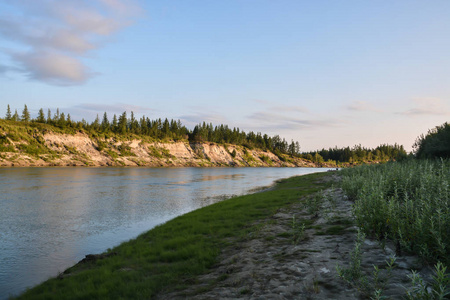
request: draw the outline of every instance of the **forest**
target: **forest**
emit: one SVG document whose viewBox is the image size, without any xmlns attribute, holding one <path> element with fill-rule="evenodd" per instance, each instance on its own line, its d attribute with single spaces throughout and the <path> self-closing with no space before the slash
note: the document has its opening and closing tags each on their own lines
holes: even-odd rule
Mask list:
<svg viewBox="0 0 450 300">
<path fill-rule="evenodd" d="M 384 144 L 372 149 L 357 145 L 353 147 L 332 148 L 302 153 L 300 149 L 300 142 L 291 140 L 290 142 L 278 135 L 272 136 L 258 132 L 246 132 L 235 127 L 231 128 L 227 125 L 222 124 L 214 126 L 210 123 L 202 122 L 195 126 L 192 130 L 183 125 L 180 120 L 166 119 L 151 119 L 145 116 L 138 118 L 131 112 L 129 118 L 126 111 L 118 116 L 114 114 L 111 121 L 105 111 L 101 119 L 98 114 L 94 121 L 90 123 L 83 119 L 79 121 L 73 120 L 70 115 L 62 112 L 58 109 L 54 113 L 48 108 L 46 113 L 41 107 L 36 118 L 32 118 L 26 104 L 21 114 L 16 109 L 13 114 L 9 104 L 4 119 L 9 121 L 47 124 L 62 129 L 68 129 L 81 130 L 93 136 L 102 135 L 107 138 L 112 135 L 119 135 L 123 136 L 132 135 L 145 136 L 156 140 L 169 141 L 187 140 L 192 143 L 199 142 L 211 142 L 221 144 L 231 144 L 243 146 L 249 149 L 255 148 L 270 151 L 279 156 L 283 154 L 306 159 L 318 163 L 325 163 L 338 166 L 342 165 L 381 162 L 406 159 L 408 155 L 402 146 L 396 144 L 392 145 Z M 420 155 L 424 155 L 421 151 L 417 151 Z M 428 141 L 429 137 L 425 143 L 434 143 Z"/>
</svg>

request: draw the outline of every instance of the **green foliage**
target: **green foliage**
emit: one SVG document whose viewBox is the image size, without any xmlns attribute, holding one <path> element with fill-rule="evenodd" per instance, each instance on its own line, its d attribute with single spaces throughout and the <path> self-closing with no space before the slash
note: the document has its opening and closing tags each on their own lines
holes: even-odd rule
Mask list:
<svg viewBox="0 0 450 300">
<path fill-rule="evenodd" d="M 118 152 L 119 151 L 121 156 L 136 156 L 136 154 L 131 151 L 131 147 L 127 144 L 125 143 L 121 143 L 117 148 Z"/>
<path fill-rule="evenodd" d="M 31 118 L 30 119 L 30 114 L 28 110 L 27 105 L 24 105 L 24 110 L 23 108 L 22 116 L 21 120 L 24 122 L 29 122 Z"/>
<path fill-rule="evenodd" d="M 407 156 L 406 152 L 402 146 L 396 144 L 392 145 L 388 145 L 384 144 L 372 149 L 365 148 L 360 145 L 357 145 L 352 148 L 348 147 L 344 148 L 336 148 L 323 149 L 319 151 L 315 151 L 302 154 L 302 157 L 312 161 L 321 163 L 325 161 L 331 161 L 335 162 L 357 164 L 375 162 L 385 162 L 391 160 L 399 161 L 404 160 Z"/>
<path fill-rule="evenodd" d="M 354 248 L 351 252 L 349 265 L 346 269 L 336 264 L 336 269 L 339 277 L 345 281 L 351 286 L 355 287 L 363 294 L 367 296 L 374 295 L 371 299 L 385 299 L 382 295 L 392 275 L 392 271 L 395 266 L 396 256 L 391 257 L 389 261 L 386 259 L 386 266 L 385 270 L 380 269 L 380 267 L 375 265 L 372 274 L 368 275 L 364 274 L 361 267 L 362 256 L 363 254 L 361 248 L 365 239 L 365 234 L 360 230 L 358 230 L 357 239 L 356 239 Z"/>
<path fill-rule="evenodd" d="M 431 285 L 424 282 L 420 275 L 413 271 L 411 276 L 409 277 L 412 281 L 413 287 L 407 291 L 407 299 L 414 300 L 434 300 L 447 299 L 450 295 L 450 276 L 446 273 L 447 268 L 442 263 L 438 262 L 435 266 L 433 281 Z"/>
<path fill-rule="evenodd" d="M 449 203 L 450 195 L 450 161 L 431 161 L 412 160 L 399 163 L 390 163 L 381 165 L 363 166 L 343 170 L 342 187 L 349 198 L 355 200 L 354 211 L 357 224 L 367 234 L 379 238 L 387 237 L 398 242 L 398 251 L 402 250 L 416 253 L 425 260 L 431 262 L 443 261 L 447 266 L 450 262 L 450 222 L 450 207 Z"/>
<path fill-rule="evenodd" d="M 300 223 L 296 220 L 295 216 L 293 216 L 291 225 L 292 229 L 292 242 L 295 246 L 296 245 L 301 241 L 305 240 L 306 239 L 305 228 L 305 223 Z"/>
<path fill-rule="evenodd" d="M 450 126 L 447 122 L 439 126 L 438 126 L 431 130 L 429 130 L 426 136 L 422 135 L 418 137 L 414 145 L 415 153 L 416 157 L 423 159 L 426 158 L 450 158 Z"/>
<path fill-rule="evenodd" d="M 191 130 L 187 129 L 179 120 L 158 119 L 152 120 L 143 116 L 139 119 L 135 118 L 133 111 L 128 119 L 127 112 L 123 112 L 118 118 L 115 114 L 111 123 L 108 119 L 107 113 L 105 112 L 101 121 L 98 115 L 94 121 L 90 124 L 84 120 L 78 121 L 73 121 L 70 116 L 60 112 L 58 108 L 54 116 L 49 109 L 46 120 L 41 108 L 34 122 L 52 125 L 64 130 L 71 128 L 84 131 L 90 134 L 95 134 L 99 132 L 121 136 L 137 135 L 142 138 L 148 137 L 154 140 L 189 140 L 189 142 L 212 142 L 220 144 L 228 143 L 247 147 L 249 149 L 256 148 L 271 151 L 276 151 L 281 160 L 285 161 L 283 154 L 289 154 L 292 156 L 300 156 L 299 151 L 300 147 L 299 143 L 293 141 L 289 144 L 277 135 L 270 137 L 266 134 L 256 133 L 252 132 L 246 133 L 237 128 L 230 129 L 227 125 L 214 126 L 204 122 L 196 126 Z M 10 117 L 10 108 L 8 104 L 7 111 L 7 118 L 16 121 L 20 121 L 29 122 L 31 119 L 26 105 L 21 119 L 17 113 Z"/>
<path fill-rule="evenodd" d="M 7 108 L 7 110 L 5 118 L 6 120 L 10 120 L 12 119 L 11 108 L 10 110 L 10 106 L 8 103 Z"/>
<path fill-rule="evenodd" d="M 262 161 L 268 164 L 272 163 L 271 162 L 270 158 L 269 157 L 265 155 L 261 155 L 260 158 Z"/>
</svg>

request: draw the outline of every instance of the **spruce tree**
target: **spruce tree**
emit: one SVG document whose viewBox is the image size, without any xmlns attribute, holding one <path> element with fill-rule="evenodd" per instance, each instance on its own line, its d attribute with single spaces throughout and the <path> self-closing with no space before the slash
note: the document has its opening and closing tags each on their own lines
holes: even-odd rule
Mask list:
<svg viewBox="0 0 450 300">
<path fill-rule="evenodd" d="M 105 111 L 104 113 L 101 125 L 101 129 L 105 132 L 109 130 L 110 124 L 108 119 L 107 114 Z"/>
<path fill-rule="evenodd" d="M 117 130 L 118 123 L 116 114 L 114 114 L 112 124 L 112 131 L 114 132 L 118 131 Z"/>
<path fill-rule="evenodd" d="M 14 115 L 12 116 L 12 120 L 15 121 L 20 121 L 20 118 L 18 114 L 17 110 L 16 108 Z"/>
<path fill-rule="evenodd" d="M 41 108 L 38 113 L 38 117 L 37 117 L 36 121 L 40 123 L 45 123 L 45 117 L 43 109 Z"/>
<path fill-rule="evenodd" d="M 11 111 L 9 103 L 7 106 L 6 119 L 7 120 L 11 120 L 12 118 Z"/>
<path fill-rule="evenodd" d="M 28 110 L 27 106 L 25 103 L 24 108 L 22 114 L 22 121 L 27 122 L 31 121 L 30 120 L 30 114 Z"/>
</svg>

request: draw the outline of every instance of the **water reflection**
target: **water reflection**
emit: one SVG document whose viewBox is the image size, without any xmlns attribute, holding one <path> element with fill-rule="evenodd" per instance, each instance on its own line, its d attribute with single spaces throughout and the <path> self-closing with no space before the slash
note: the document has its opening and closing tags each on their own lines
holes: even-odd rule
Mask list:
<svg viewBox="0 0 450 300">
<path fill-rule="evenodd" d="M 17 293 L 62 271 L 90 253 L 98 253 L 132 238 L 145 231 L 172 218 L 197 208 L 215 203 L 231 196 L 245 193 L 251 189 L 272 184 L 274 180 L 295 175 L 321 171 L 317 169 L 269 168 L 213 168 L 201 169 L 197 168 L 161 169 L 137 168 L 2 168 L 0 174 L 0 298 Z"/>
</svg>

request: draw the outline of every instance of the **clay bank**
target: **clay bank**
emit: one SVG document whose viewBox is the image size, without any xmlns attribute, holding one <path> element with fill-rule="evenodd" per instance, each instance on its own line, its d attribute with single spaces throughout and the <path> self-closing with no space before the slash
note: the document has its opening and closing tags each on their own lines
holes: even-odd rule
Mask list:
<svg viewBox="0 0 450 300">
<path fill-rule="evenodd" d="M 126 140 L 113 137 L 107 138 L 92 137 L 82 131 L 74 134 L 58 133 L 49 131 L 43 132 L 35 129 L 29 131 L 25 134 L 14 134 L 4 131 L 0 131 L 0 166 L 6 167 L 17 166 L 136 166 L 159 167 L 215 167 L 224 166 L 247 167 L 314 167 L 319 166 L 311 161 L 283 154 L 277 155 L 271 152 L 258 149 L 249 149 L 239 145 L 178 141 L 171 141 L 163 142 L 131 138 Z"/>
</svg>

